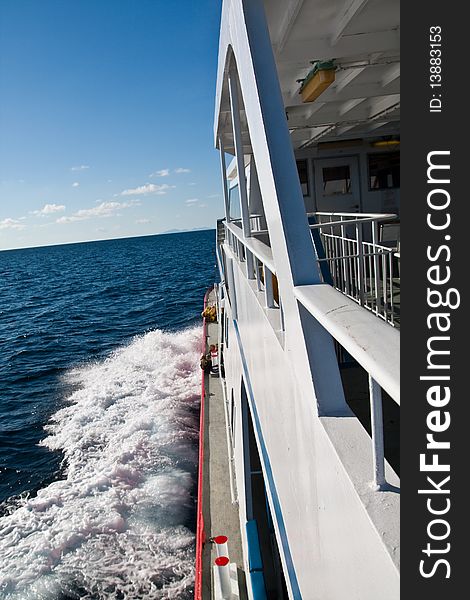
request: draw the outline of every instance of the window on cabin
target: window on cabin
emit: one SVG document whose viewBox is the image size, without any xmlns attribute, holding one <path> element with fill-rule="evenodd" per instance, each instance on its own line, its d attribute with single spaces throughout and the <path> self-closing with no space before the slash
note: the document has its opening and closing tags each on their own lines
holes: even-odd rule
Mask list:
<svg viewBox="0 0 470 600">
<path fill-rule="evenodd" d="M 349 165 L 340 165 L 342 166 L 325 167 L 322 169 L 323 179 L 323 196 L 345 195 L 351 193 L 351 178 Z"/>
<path fill-rule="evenodd" d="M 368 155 L 369 180 L 369 188 L 371 191 L 398 188 L 400 187 L 400 152 L 390 152 L 388 153 L 380 153 Z"/>
<path fill-rule="evenodd" d="M 309 190 L 308 167 L 308 160 L 298 160 L 296 162 L 303 196 L 310 196 Z"/>
</svg>

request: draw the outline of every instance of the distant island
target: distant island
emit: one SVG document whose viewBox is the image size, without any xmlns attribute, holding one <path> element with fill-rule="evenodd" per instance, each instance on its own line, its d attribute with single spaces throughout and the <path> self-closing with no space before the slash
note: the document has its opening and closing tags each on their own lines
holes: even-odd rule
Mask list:
<svg viewBox="0 0 470 600">
<path fill-rule="evenodd" d="M 213 227 L 198 227 L 200 228 L 184 229 L 173 229 L 165 230 L 162 234 L 180 233 L 187 232 L 202 231 L 207 230 L 211 230 L 216 229 Z"/>
</svg>

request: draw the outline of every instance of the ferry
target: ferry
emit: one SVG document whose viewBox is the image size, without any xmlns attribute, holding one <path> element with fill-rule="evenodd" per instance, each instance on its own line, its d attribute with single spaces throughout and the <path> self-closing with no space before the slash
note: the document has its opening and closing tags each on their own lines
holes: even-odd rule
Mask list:
<svg viewBox="0 0 470 600">
<path fill-rule="evenodd" d="M 221 281 L 205 297 L 199 463 L 195 599 L 397 600 L 399 596 L 399 483 L 400 207 L 400 21 L 399 0 L 223 0 L 215 106 L 214 137 L 220 156 L 225 215 L 217 221 L 216 257 Z"/>
</svg>

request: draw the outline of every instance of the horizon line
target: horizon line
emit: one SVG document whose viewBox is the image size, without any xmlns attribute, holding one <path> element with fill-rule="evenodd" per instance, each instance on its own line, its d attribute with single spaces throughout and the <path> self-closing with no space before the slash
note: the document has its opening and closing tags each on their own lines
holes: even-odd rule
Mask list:
<svg viewBox="0 0 470 600">
<path fill-rule="evenodd" d="M 174 231 L 168 231 L 157 233 L 140 235 L 124 236 L 113 238 L 107 238 L 69 242 L 65 242 L 32 246 L 26 246 L 0 249 L 0 252 L 5 252 L 18 250 L 33 249 L 52 247 L 59 246 L 81 244 L 99 242 L 114 241 L 122 239 L 131 239 L 145 237 L 152 237 L 162 235 L 170 235 L 186 233 L 193 233 L 199 231 L 217 230 L 215 227 L 200 227 L 202 228 L 189 229 L 185 229 Z"/>
</svg>

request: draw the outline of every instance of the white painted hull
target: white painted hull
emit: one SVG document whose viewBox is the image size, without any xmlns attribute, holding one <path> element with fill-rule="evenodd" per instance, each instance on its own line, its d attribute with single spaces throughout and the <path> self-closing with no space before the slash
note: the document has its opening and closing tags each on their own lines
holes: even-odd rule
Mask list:
<svg viewBox="0 0 470 600">
<path fill-rule="evenodd" d="M 316 14 L 323 28 L 331 11 L 321 0 L 291 1 L 283 13 L 280 2 L 256 0 L 225 0 L 223 4 L 216 100 L 215 139 L 221 153 L 226 215 L 225 224 L 220 224 L 218 254 L 221 284 L 218 290 L 220 325 L 219 347 L 224 357 L 227 427 L 230 432 L 248 596 L 254 600 L 265 597 L 257 588 L 262 577 L 269 597 L 321 600 L 396 600 L 399 596 L 399 478 L 383 457 L 380 386 L 399 404 L 398 331 L 377 317 L 380 308 L 376 284 L 376 307 L 365 307 L 363 285 L 379 274 L 375 228 L 369 264 L 358 254 L 359 298 L 346 297 L 325 282 L 305 213 L 312 210 L 343 210 L 356 211 L 354 204 L 375 212 L 399 205 L 393 172 L 371 176 L 379 152 L 364 141 L 378 119 L 387 121 L 389 130 L 396 131 L 397 99 L 395 84 L 369 106 L 380 111 L 346 129 L 344 122 L 336 132 L 324 130 L 325 140 L 340 140 L 352 129 L 362 136 L 360 141 L 325 152 L 319 148 L 299 143 L 298 117 L 315 120 L 314 114 L 336 106 L 330 89 L 322 106 L 301 107 L 285 86 L 295 69 L 292 49 L 306 30 L 301 15 Z M 373 417 L 371 438 L 345 399 L 336 350 L 339 342 L 369 376 Z M 343 38 L 357 21 L 373 28 L 375 13 L 361 8 L 332 22 L 332 45 L 354 52 Z M 384 88 L 396 81 L 396 63 L 373 64 L 383 70 Z M 328 198 L 325 185 L 335 177 L 336 186 L 345 172 L 345 193 Z M 382 39 L 370 33 L 367 44 L 388 45 L 384 57 L 393 59 L 393 36 Z M 269 555 L 261 567 L 252 564 L 257 542 Z M 295 159 L 302 159 L 309 174 L 301 189 Z M 339 117 L 360 106 L 362 101 L 337 106 Z M 342 94 L 356 77 L 341 77 L 336 94 Z M 319 43 L 320 31 L 312 20 L 312 43 Z M 384 14 L 391 23 L 396 17 L 395 2 Z M 370 185 L 392 186 L 383 193 L 365 189 Z M 257 520 L 259 539 L 254 541 L 249 524 Z M 368 242 L 357 236 L 355 249 L 359 254 Z M 224 151 L 236 155 L 227 169 Z M 239 219 L 231 215 L 236 193 Z M 261 511 L 265 491 L 269 508 Z M 363 224 L 351 221 L 358 232 Z M 285 120 L 286 107 L 290 111 L 289 122 Z M 387 273 L 393 284 L 393 269 Z"/>
</svg>

